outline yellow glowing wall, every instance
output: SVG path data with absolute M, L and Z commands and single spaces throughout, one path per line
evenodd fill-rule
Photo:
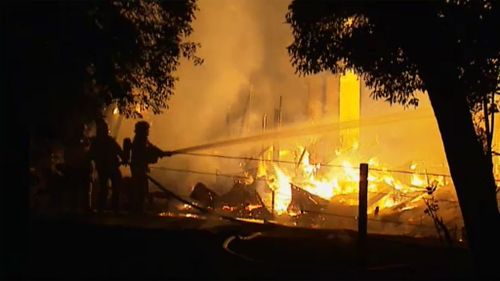
M 340 77 L 339 113 L 339 121 L 342 122 L 359 120 L 360 114 L 360 79 L 352 72 L 346 72 L 346 74 Z M 345 150 L 359 144 L 359 127 L 342 130 L 340 133 L 342 146 Z
M 492 150 L 496 152 L 500 152 L 500 126 L 497 124 L 500 120 L 497 115 L 496 117 L 495 115 L 495 127 L 493 131 L 493 135 Z M 494 172 L 494 174 L 497 180 L 500 180 L 500 156 L 493 156 Z M 500 182 L 497 182 L 497 186 L 500 185 Z

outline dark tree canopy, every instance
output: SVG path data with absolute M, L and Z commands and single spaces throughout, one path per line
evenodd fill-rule
M 500 3 L 496 1 L 324 1 L 306 1 L 296 0 L 290 5 L 287 20 L 292 26 L 295 40 L 289 48 L 293 64 L 300 73 L 308 74 L 328 70 L 335 72 L 341 72 L 348 68 L 353 69 L 362 75 L 369 86 L 373 88 L 373 97 L 405 105 L 418 105 L 418 100 L 413 92 L 427 90 L 425 78 L 429 68 L 443 68 L 453 73 L 447 73 L 460 79 L 465 91 L 472 97 L 494 92 L 498 85 L 500 65 L 500 40 L 497 33 L 500 22 Z
M 191 24 L 196 9 L 195 0 L 180 1 L 115 1 L 111 7 L 98 7 L 95 11 L 96 17 L 95 22 L 99 30 L 108 36 L 104 40 L 110 40 L 111 50 L 104 60 L 105 65 L 97 65 L 101 60 L 101 55 L 97 54 L 90 69 L 95 70 L 95 79 L 98 85 L 108 90 L 108 101 L 117 100 L 121 110 L 127 114 L 133 114 L 134 105 L 141 105 L 146 109 L 150 109 L 155 113 L 159 113 L 167 107 L 167 100 L 173 93 L 174 86 L 177 79 L 174 75 L 181 57 L 193 59 L 195 64 L 199 64 L 203 61 L 194 55 L 199 45 L 185 40 L 192 32 Z M 121 25 L 108 15 L 113 12 L 126 23 Z M 111 72 L 112 84 L 108 85 L 110 81 L 107 76 L 106 70 Z M 130 35 L 121 39 L 121 34 Z M 120 28 L 129 29 L 122 33 Z M 106 66 L 112 66 L 111 70 Z M 107 8 L 113 10 L 108 12 Z M 106 58 L 111 60 L 106 62 Z
M 288 49 L 297 72 L 304 74 L 315 73 L 326 70 L 336 73 L 351 69 L 361 75 L 372 90 L 373 97 L 408 106 L 418 106 L 418 100 L 414 93 L 420 91 L 427 91 L 435 114 L 467 233 L 468 242 L 479 272 L 491 279 L 498 278 L 495 261 L 489 257 L 499 252 L 500 218 L 496 196 L 496 188 L 490 151 L 486 153 L 474 127 L 471 112 L 477 111 L 476 106 L 481 105 L 488 118 L 495 109 L 487 109 L 489 103 L 495 107 L 494 97 L 498 92 L 500 77 L 500 38 L 497 33 L 500 28 L 500 1 L 451 0 L 435 1 L 397 1 L 293 0 L 286 18 L 293 30 L 294 41 Z M 486 128 L 492 129 L 485 117 Z M 491 133 L 488 137 L 491 145 Z
M 70 126 L 76 122 L 86 122 L 100 114 L 103 106 L 116 102 L 124 115 L 135 116 L 137 106 L 158 113 L 167 107 L 168 98 L 173 94 L 176 79 L 175 72 L 182 56 L 201 64 L 201 60 L 195 54 L 198 44 L 187 40 L 197 8 L 195 0 L 172 1 L 116 0 L 99 1 L 47 1 L 12 2 L 4 5 L 3 20 L 6 28 L 4 37 L 5 55 L 9 69 L 7 82 L 10 95 L 17 95 L 20 117 L 29 127 L 34 135 L 46 135 L 57 138 L 65 126 Z

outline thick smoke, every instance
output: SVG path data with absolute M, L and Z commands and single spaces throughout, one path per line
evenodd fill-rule
M 169 102 L 169 108 L 164 114 L 156 116 L 146 113 L 145 118 L 152 124 L 150 136 L 151 142 L 166 150 L 172 150 L 214 141 L 220 139 L 231 138 L 262 132 L 262 117 L 267 114 L 268 130 L 273 126 L 274 111 L 282 98 L 283 126 L 290 126 L 294 124 L 308 122 L 310 115 L 308 104 L 312 104 L 309 93 L 314 81 L 322 78 L 323 73 L 313 77 L 300 77 L 292 67 L 286 48 L 292 41 L 291 29 L 285 22 L 285 16 L 289 2 L 284 0 L 200 0 L 198 14 L 193 26 L 194 30 L 191 39 L 202 44 L 199 54 L 205 61 L 202 66 L 193 66 L 189 61 L 183 61 L 178 74 L 180 80 L 177 84 L 175 94 Z M 375 157 L 389 167 L 408 169 L 408 165 L 413 161 L 420 163 L 430 170 L 438 172 L 448 172 L 438 129 L 434 118 L 429 118 L 361 129 L 360 151 L 364 154 L 355 160 L 368 161 L 368 157 Z M 243 170 L 239 161 L 179 155 L 161 160 L 156 166 L 168 167 L 229 174 L 239 173 Z M 386 102 L 369 99 L 369 90 L 362 86 L 361 118 L 367 119 L 386 114 L 407 114 L 415 111 L 432 114 L 432 110 L 425 94 L 420 94 L 421 102 L 418 109 L 405 109 L 397 105 L 391 106 Z M 197 181 L 201 181 L 210 186 L 215 184 L 215 176 L 199 175 L 153 169 L 152 173 L 173 190 L 186 195 Z M 208 150 L 203 152 L 229 155 L 256 156 L 264 144 L 260 143 Z M 133 136 L 133 125 L 137 120 L 123 120 L 117 134 L 118 141 Z M 222 193 L 231 188 L 231 183 L 218 185 L 216 192 Z M 292 139 L 285 141 L 291 145 L 301 141 Z M 308 139 L 308 143 L 320 138 L 316 137 Z

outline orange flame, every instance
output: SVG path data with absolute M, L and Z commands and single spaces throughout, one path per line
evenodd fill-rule
M 309 152 L 302 147 L 298 147 L 297 150 L 304 153 L 297 153 L 303 156 L 297 165 L 279 165 L 261 160 L 257 169 L 257 177 L 265 179 L 268 185 L 274 192 L 274 212 L 279 215 L 285 214 L 291 201 L 291 184 L 297 186 L 310 193 L 330 201 L 339 195 L 353 195 L 352 198 L 343 198 L 338 202 L 348 205 L 357 205 L 357 196 L 359 185 L 359 169 L 346 159 L 342 161 L 342 165 L 338 166 L 328 164 L 324 165 L 311 163 Z M 368 183 L 369 197 L 373 194 L 368 212 L 373 213 L 376 207 L 390 211 L 396 211 L 398 206 L 406 210 L 411 209 L 420 204 L 421 198 L 426 195 L 425 190 L 429 183 L 435 181 L 438 188 L 447 185 L 443 177 L 427 177 L 417 173 L 417 164 L 412 164 L 409 169 L 415 172 L 410 177 L 407 183 L 396 177 L 380 165 L 376 158 L 372 158 L 368 162 L 374 169 L 369 172 Z M 298 155 L 288 151 L 279 155 Z

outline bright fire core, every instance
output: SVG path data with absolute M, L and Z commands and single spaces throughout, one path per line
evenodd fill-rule
M 337 200 L 340 204 L 357 205 L 357 197 L 359 185 L 359 169 L 351 164 L 347 156 L 339 155 L 342 164 L 324 163 L 311 163 L 309 152 L 303 147 L 298 147 L 294 150 L 285 150 L 280 153 L 280 159 L 287 163 L 302 158 L 297 165 L 279 165 L 270 161 L 260 161 L 256 180 L 265 180 L 267 184 L 274 192 L 274 206 L 265 206 L 270 210 L 274 209 L 275 214 L 286 214 L 292 199 L 291 184 L 331 202 Z M 408 168 L 415 172 L 397 178 L 381 166 L 376 159 L 372 158 L 368 162 L 371 168 L 368 179 L 369 183 L 368 188 L 369 195 L 372 199 L 368 211 L 372 214 L 376 207 L 380 210 L 398 210 L 402 208 L 410 209 L 422 203 L 420 199 L 427 194 L 425 188 L 430 185 L 437 185 L 439 189 L 447 184 L 443 176 L 424 176 L 417 173 L 417 165 L 413 164 Z M 272 148 L 263 155 L 266 160 L 272 155 Z

